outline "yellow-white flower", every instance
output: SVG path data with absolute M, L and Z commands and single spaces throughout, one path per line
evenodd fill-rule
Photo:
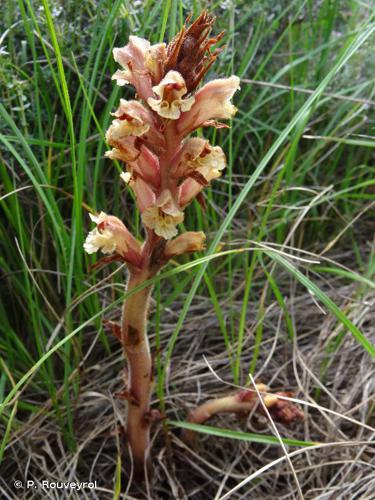
M 221 147 L 217 146 L 214 147 L 208 146 L 199 156 L 189 163 L 189 166 L 200 173 L 205 179 L 208 183 L 212 180 L 221 176 L 221 172 L 226 166 L 226 162 L 225 155 Z
M 113 233 L 109 230 L 105 230 L 101 232 L 96 228 L 89 233 L 83 246 L 85 251 L 89 254 L 96 253 L 99 249 L 105 254 L 112 254 L 116 248 L 116 244 L 113 237 Z
M 123 257 L 126 261 L 135 265 L 139 265 L 141 258 L 141 248 L 139 243 L 128 230 L 121 220 L 114 216 L 102 212 L 97 216 L 89 214 L 91 219 L 98 226 L 89 233 L 83 246 L 85 251 L 90 254 L 94 253 L 100 250 L 105 254 L 111 254 L 115 252 Z
M 123 119 L 125 120 L 114 119 L 106 134 L 106 140 L 108 144 L 111 144 L 119 141 L 122 139 L 131 135 L 140 136 L 144 134 L 149 130 L 150 126 L 149 124 L 143 122 L 136 118 L 132 120 Z
M 197 172 L 200 178 L 207 183 L 216 178 L 221 177 L 221 171 L 225 168 L 226 164 L 225 155 L 222 149 L 218 146 L 212 147 L 208 141 L 201 138 L 196 137 L 188 140 L 183 147 L 174 161 L 171 171 L 171 175 L 176 178 L 185 178 Z
M 90 231 L 83 246 L 84 250 L 89 254 L 96 253 L 99 249 L 105 254 L 109 254 L 113 253 L 116 249 L 116 241 L 113 232 L 109 229 L 105 229 L 101 231 L 97 227 L 91 231 Z M 92 221 L 99 225 L 104 222 L 107 216 L 103 211 L 97 216 L 90 214 L 89 215 Z
M 177 235 L 177 230 L 176 225 L 182 222 L 184 218 L 184 215 L 174 200 L 169 190 L 164 190 L 153 205 L 145 209 L 142 214 L 142 220 L 146 227 L 154 230 L 157 235 L 162 237 L 165 239 L 170 239 Z
M 153 91 L 159 98 L 148 97 L 147 101 L 149 106 L 161 116 L 167 118 L 175 120 L 179 118 L 182 112 L 189 111 L 194 103 L 194 96 L 182 98 L 187 92 L 185 81 L 179 72 L 171 70 L 167 74 L 158 85 L 153 87 Z
M 141 136 L 149 131 L 151 119 L 148 112 L 141 103 L 134 101 L 127 101 L 121 98 L 119 108 L 112 115 L 116 117 L 107 131 L 106 138 L 108 144 L 115 145 L 124 138 L 131 136 Z
M 110 145 L 114 146 L 112 150 L 105 152 L 105 157 L 115 160 L 119 160 L 125 162 L 132 162 L 136 160 L 140 154 L 140 150 L 136 143 L 136 137 L 132 136 L 126 137 L 119 140 L 115 140 L 107 133 L 107 139 Z
M 179 194 L 178 201 L 181 207 L 184 207 L 191 202 L 192 199 L 195 198 L 210 181 L 221 176 L 221 172 L 226 167 L 224 151 L 218 146 L 215 147 L 209 146 L 208 141 L 201 151 L 201 153 L 194 158 L 188 161 L 185 168 L 188 176 L 182 183 L 179 188 Z

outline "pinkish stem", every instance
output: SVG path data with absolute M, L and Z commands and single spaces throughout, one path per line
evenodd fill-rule
M 254 409 L 260 413 L 264 414 L 264 408 L 259 400 L 257 392 L 244 389 L 244 390 L 228 396 L 207 401 L 192 411 L 188 417 L 188 422 L 196 424 L 203 424 L 212 417 L 220 413 L 228 413 L 247 414 Z M 269 390 L 267 386 L 263 384 L 257 384 L 257 389 L 261 395 L 264 406 L 267 408 L 274 420 L 289 424 L 298 420 L 303 420 L 304 416 L 303 412 L 295 405 L 291 402 L 277 396 L 290 396 L 290 393 L 283 392 L 272 394 L 266 394 Z M 185 441 L 194 446 L 196 442 L 196 432 L 192 430 L 184 430 L 182 436 Z
M 124 303 L 122 327 L 122 341 L 128 362 L 129 372 L 129 388 L 127 418 L 127 436 L 132 452 L 135 468 L 139 472 L 143 470 L 146 460 L 146 455 L 149 445 L 150 421 L 149 417 L 150 411 L 150 402 L 153 386 L 152 362 L 147 334 L 147 320 L 150 296 L 152 287 L 148 286 L 130 296 Z M 136 274 L 131 273 L 127 290 L 129 292 L 152 277 L 150 270 L 146 269 Z

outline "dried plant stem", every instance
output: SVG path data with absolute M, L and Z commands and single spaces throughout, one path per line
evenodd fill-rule
M 203 424 L 212 417 L 220 413 L 228 413 L 247 414 L 253 410 L 259 413 L 264 414 L 263 406 L 259 402 L 257 392 L 252 390 L 244 389 L 234 394 L 220 398 L 210 400 L 195 408 L 189 415 L 188 422 L 199 424 Z M 268 394 L 269 388 L 263 384 L 257 384 L 257 391 L 262 393 L 262 399 L 264 405 L 275 420 L 288 424 L 299 420 L 303 420 L 304 416 L 303 412 L 291 402 L 277 396 L 287 397 L 291 394 L 283 392 L 272 394 Z M 191 445 L 196 445 L 196 438 L 197 432 L 185 429 L 182 435 L 183 440 Z
M 129 388 L 128 393 L 127 428 L 127 438 L 131 448 L 135 467 L 138 471 L 143 470 L 149 443 L 150 419 L 150 400 L 153 388 L 152 360 L 147 335 L 147 320 L 150 296 L 152 287 L 148 286 L 130 296 L 124 303 L 123 310 L 122 333 L 122 342 L 128 362 L 129 371 L 127 384 Z M 130 274 L 127 290 L 131 291 L 153 276 L 148 268 L 136 274 Z

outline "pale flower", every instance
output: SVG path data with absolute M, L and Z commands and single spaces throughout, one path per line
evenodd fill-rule
M 134 118 L 146 123 L 152 123 L 152 117 L 148 109 L 136 100 L 127 100 L 121 98 L 119 106 L 115 112 L 110 114 L 117 118 L 130 120 Z
M 88 234 L 88 235 L 83 246 L 84 250 L 89 254 L 96 253 L 100 248 L 103 254 L 112 254 L 116 248 L 116 244 L 114 240 L 113 233 L 107 229 L 101 232 L 96 228 Z
M 144 70 L 145 66 L 145 55 L 150 46 L 150 42 L 149 41 L 136 36 L 129 36 L 129 43 L 125 46 L 121 48 L 113 48 L 113 54 L 114 60 L 122 66 L 124 70 L 118 70 L 111 78 L 117 80 L 118 85 L 122 86 L 133 82 L 135 75 L 133 74 Z
M 89 233 L 83 246 L 85 251 L 90 254 L 97 252 L 100 248 L 104 254 L 110 254 L 114 252 L 116 248 L 116 244 L 113 233 L 110 229 L 105 229 L 101 231 L 97 227 Z M 89 212 L 89 216 L 92 221 L 98 225 L 102 224 L 107 218 L 107 213 L 102 212 L 97 216 L 93 215 Z
M 142 220 L 146 227 L 154 230 L 157 235 L 162 237 L 165 239 L 170 239 L 177 235 L 177 230 L 176 225 L 182 222 L 184 218 L 184 215 L 174 200 L 169 190 L 164 190 L 157 199 L 154 205 L 147 208 L 142 214 Z
M 92 221 L 98 226 L 90 231 L 83 246 L 84 250 L 90 254 L 94 253 L 100 250 L 105 254 L 111 254 L 115 252 L 121 255 L 127 261 L 136 265 L 140 264 L 141 255 L 141 248 L 138 242 L 127 229 L 120 219 L 114 216 L 102 212 L 97 216 L 89 214 Z
M 189 111 L 193 105 L 194 101 L 194 96 L 182 98 L 187 92 L 186 84 L 181 74 L 176 71 L 170 70 L 157 86 L 153 86 L 153 91 L 158 97 L 157 99 L 152 97 L 147 99 L 149 106 L 161 116 L 167 118 L 175 120 L 179 118 L 182 112 Z
M 216 119 L 229 119 L 233 117 L 237 109 L 230 101 L 233 95 L 240 85 L 240 79 L 233 74 L 230 78 L 213 80 L 202 87 L 195 95 L 195 100 L 194 104 L 189 111 L 182 116 L 177 125 L 178 132 L 185 135 L 201 126 L 213 124 L 209 120 Z
M 221 176 L 221 172 L 226 166 L 225 155 L 221 147 L 217 146 L 213 147 L 209 146 L 194 160 L 190 162 L 190 165 L 193 170 L 199 172 L 199 174 L 203 176 L 208 183 L 212 180 L 217 178 Z
M 140 103 L 136 101 L 127 101 L 121 98 L 119 108 L 112 115 L 116 117 L 107 131 L 106 136 L 106 140 L 109 144 L 113 145 L 122 139 L 130 136 L 134 136 L 138 137 L 143 135 L 149 131 L 152 119 L 144 106 Z
M 110 140 L 109 144 L 115 147 L 105 153 L 105 157 L 115 160 L 119 160 L 125 162 L 131 162 L 136 160 L 140 154 L 140 150 L 135 146 L 135 137 L 127 137 L 115 140 L 107 134 L 107 140 Z
M 181 148 L 172 160 L 170 171 L 171 176 L 176 179 L 186 177 L 191 169 L 189 165 L 193 161 L 199 156 L 204 149 L 208 143 L 208 141 L 202 138 L 198 137 L 193 137 L 186 140 Z
M 221 172 L 226 166 L 224 153 L 219 146 L 213 147 L 209 146 L 209 148 L 204 148 L 209 150 L 208 153 L 198 157 L 190 163 L 196 168 L 191 171 L 189 178 L 183 181 L 179 188 L 179 204 L 184 207 L 194 199 L 210 181 L 221 176 Z
M 121 86 L 131 84 L 135 87 L 138 94 L 144 100 L 153 95 L 152 88 L 152 83 L 158 83 L 162 75 L 166 55 L 165 44 L 158 44 L 151 46 L 150 42 L 137 36 L 129 36 L 129 42 L 125 47 L 119 48 L 114 48 L 113 53 L 114 59 L 122 66 L 123 70 L 117 70 L 111 79 L 117 80 L 117 84 Z
M 218 146 L 212 147 L 208 141 L 201 138 L 196 137 L 188 140 L 184 145 L 173 162 L 171 170 L 171 176 L 175 178 L 182 178 L 190 176 L 200 178 L 204 184 L 208 184 L 211 180 L 221 176 L 221 171 L 225 168 L 226 164 L 225 155 L 222 149 Z

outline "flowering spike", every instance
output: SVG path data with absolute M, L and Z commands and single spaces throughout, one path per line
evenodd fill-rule
M 118 218 L 103 213 L 91 218 L 97 225 L 87 236 L 84 247 L 89 254 L 99 250 L 106 255 L 95 265 L 99 267 L 115 260 L 127 261 L 129 269 L 128 291 L 123 310 L 121 331 L 115 330 L 124 348 L 129 366 L 128 390 L 124 393 L 128 400 L 127 435 L 136 469 L 143 471 L 150 442 L 150 406 L 153 384 L 153 365 L 147 338 L 147 316 L 151 292 L 150 281 L 169 260 L 175 256 L 204 249 L 205 233 L 190 231 L 178 235 L 178 225 L 184 221 L 184 209 L 195 197 L 204 208 L 203 189 L 220 176 L 226 165 L 224 151 L 201 137 L 189 138 L 189 134 L 199 127 L 213 126 L 218 128 L 227 126 L 214 120 L 231 118 L 237 109 L 229 102 L 239 85 L 239 78 L 235 76 L 225 79 L 212 81 L 197 91 L 198 86 L 216 59 L 222 48 L 212 48 L 223 38 L 223 32 L 215 37 L 209 37 L 215 18 L 204 11 L 192 23 L 189 16 L 180 33 L 166 46 L 163 42 L 152 46 L 149 41 L 136 36 L 130 36 L 127 46 L 113 49 L 114 60 L 122 67 L 111 77 L 121 86 L 131 84 L 136 91 L 132 100 L 121 99 L 118 109 L 112 114 L 113 120 L 106 134 L 106 141 L 112 149 L 105 153 L 106 157 L 122 162 L 120 180 L 133 191 L 142 222 L 146 241 L 141 245 Z

